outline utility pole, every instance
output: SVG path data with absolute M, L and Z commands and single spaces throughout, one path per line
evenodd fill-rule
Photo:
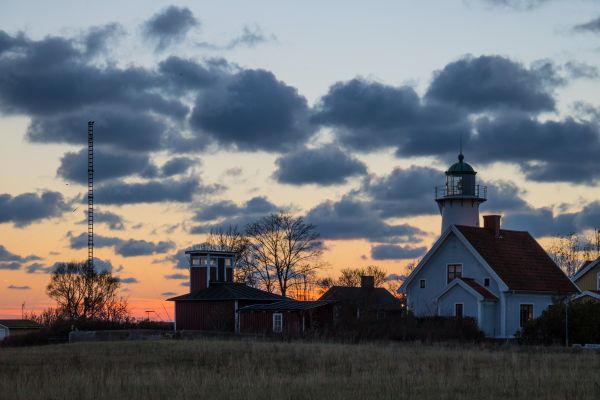
M 93 246 L 94 248 L 93 225 L 94 194 L 93 192 L 94 170 L 93 143 L 93 135 L 94 121 L 88 121 L 88 268 L 93 268 Z

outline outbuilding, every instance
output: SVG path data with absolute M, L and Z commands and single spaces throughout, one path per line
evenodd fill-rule
M 21 319 L 4 319 L 0 321 L 0 341 L 3 341 L 6 337 L 11 336 L 37 332 L 43 328 L 41 325 L 31 320 Z

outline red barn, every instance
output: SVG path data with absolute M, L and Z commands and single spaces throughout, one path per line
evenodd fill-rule
M 175 302 L 175 330 L 197 330 L 231 332 L 239 332 L 238 309 L 249 305 L 271 303 L 286 299 L 281 296 L 254 288 L 233 281 L 236 253 L 224 251 L 202 249 L 185 251 L 190 261 L 190 293 L 167 300 Z

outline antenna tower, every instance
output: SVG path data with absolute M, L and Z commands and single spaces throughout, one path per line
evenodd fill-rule
M 94 168 L 93 145 L 93 133 L 94 121 L 89 121 L 88 124 L 88 262 L 88 267 L 93 268 L 93 249 L 94 245 L 93 236 L 93 223 L 94 217 L 93 213 L 94 203 L 93 182 L 94 176 Z

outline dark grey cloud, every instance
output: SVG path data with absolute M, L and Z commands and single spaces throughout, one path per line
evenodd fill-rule
M 591 20 L 585 23 L 580 24 L 573 27 L 574 32 L 587 32 L 596 33 L 596 34 L 600 33 L 600 17 Z
M 367 168 L 365 164 L 359 160 L 353 157 L 347 152 L 335 146 L 327 146 L 315 149 L 300 149 L 284 155 L 276 160 L 277 168 L 273 175 L 277 182 L 298 185 L 306 184 L 327 185 L 341 184 L 346 182 L 348 178 L 355 176 L 366 174 Z
M 406 224 L 390 224 L 383 220 L 377 211 L 372 209 L 369 203 L 346 197 L 337 202 L 326 201 L 309 210 L 306 216 L 306 222 L 314 224 L 322 239 L 340 240 L 349 239 L 366 239 L 372 242 L 399 243 L 419 242 L 425 236 L 425 232 L 416 227 Z
M 339 82 L 330 87 L 328 93 L 321 98 L 315 108 L 311 122 L 334 129 L 338 142 L 354 150 L 364 152 L 387 148 L 396 148 L 399 155 L 415 155 L 436 153 L 446 153 L 449 149 L 456 148 L 457 138 L 463 133 L 468 131 L 470 124 L 465 113 L 455 106 L 436 102 L 422 102 L 415 90 L 409 86 L 396 87 L 357 78 L 347 82 Z
M 194 195 L 207 194 L 213 192 L 215 187 L 202 186 L 198 178 L 190 177 L 191 178 L 155 180 L 139 183 L 113 182 L 106 182 L 99 185 L 95 188 L 95 199 L 98 204 L 112 204 L 116 205 L 146 203 L 169 202 L 190 202 Z
M 177 251 L 161 259 L 154 260 L 152 263 L 157 264 L 167 263 L 172 264 L 173 269 L 185 269 L 189 268 L 189 259 L 185 252 L 188 248 L 183 248 L 175 250 Z
M 116 237 L 110 237 L 94 234 L 94 246 L 98 248 L 107 247 L 113 247 L 116 254 L 126 257 L 144 256 L 148 255 L 165 253 L 174 249 L 176 245 L 170 241 L 149 242 L 151 241 L 132 239 L 123 239 Z M 87 233 L 83 233 L 77 236 L 70 234 L 69 236 L 70 247 L 73 249 L 81 249 L 87 247 Z
M 138 283 L 140 282 L 137 278 L 133 277 L 127 277 L 125 278 L 121 277 L 117 277 L 121 283 L 125 284 L 129 284 Z
M 397 245 L 377 245 L 371 247 L 371 257 L 376 260 L 403 259 L 413 259 L 423 256 L 428 249 L 425 247 L 412 247 Z
M 43 274 L 50 274 L 56 270 L 56 268 L 63 262 L 56 262 L 51 265 L 46 265 L 39 263 L 33 263 L 25 267 L 25 272 L 30 274 L 34 274 L 38 273 Z M 100 272 L 109 272 L 113 271 L 113 267 L 110 260 L 104 260 L 94 257 L 93 261 L 95 269 Z
M 500 56 L 481 56 L 479 57 L 467 57 L 446 65 L 441 71 L 437 72 L 427 91 L 427 98 L 455 104 L 473 111 L 512 109 L 531 112 L 550 111 L 554 110 L 555 104 L 551 91 L 552 84 L 560 80 L 549 62 L 529 69 L 520 64 Z
M 12 262 L 0 261 L 0 270 L 16 270 L 20 269 L 22 264 L 19 262 Z
M 285 151 L 303 143 L 314 133 L 314 129 L 307 122 L 308 108 L 306 99 L 298 93 L 296 89 L 278 80 L 271 72 L 263 70 L 245 70 L 233 75 L 225 84 L 208 89 L 198 98 L 192 114 L 190 123 L 200 137 L 206 137 L 206 140 L 213 140 L 223 146 L 236 148 L 242 151 Z
M 58 192 L 46 191 L 39 193 L 26 193 L 15 196 L 8 194 L 0 194 L 0 224 L 11 222 L 17 227 L 24 227 L 30 224 L 41 220 L 60 216 L 69 209 L 62 195 Z
M 511 114 L 503 114 L 492 118 L 481 118 L 474 124 L 478 134 L 471 138 L 469 147 L 475 149 L 479 159 L 489 162 L 511 162 L 517 164 L 529 180 L 551 182 L 591 183 L 600 179 L 600 131 L 595 123 L 584 121 L 577 121 L 571 118 L 557 121 L 549 120 L 542 122 L 527 116 Z
M 8 286 L 7 289 L 16 290 L 30 290 L 31 288 L 30 286 L 24 285 L 20 286 L 18 285 L 14 285 L 12 284 Z
M 382 177 L 370 176 L 365 180 L 361 189 L 361 193 L 367 196 L 370 200 L 373 208 L 381 212 L 381 216 L 385 218 L 394 217 L 405 217 L 435 214 L 439 213 L 434 201 L 434 188 L 438 185 L 443 184 L 445 177 L 444 172 L 428 167 L 412 166 L 406 169 L 396 168 L 388 175 Z
M 16 262 L 20 263 L 38 260 L 42 259 L 40 257 L 33 255 L 23 257 L 19 255 L 13 253 L 8 250 L 2 245 L 0 243 L 0 262 Z
M 161 168 L 161 175 L 167 177 L 185 173 L 192 167 L 196 165 L 200 165 L 200 162 L 191 158 L 185 157 L 175 157 L 168 160 Z
M 569 61 L 564 66 L 568 74 L 571 79 L 596 79 L 600 77 L 600 73 L 597 67 L 583 62 L 573 61 Z
M 483 181 L 479 183 L 487 188 L 487 198 L 488 200 L 481 205 L 482 212 L 495 212 L 499 213 L 524 211 L 531 209 L 531 206 L 524 200 L 522 196 L 525 195 L 525 191 L 512 182 L 501 180 Z
M 226 45 L 219 45 L 214 43 L 206 42 L 197 43 L 197 47 L 213 50 L 232 50 L 239 47 L 248 47 L 253 48 L 260 44 L 277 40 L 276 36 L 272 34 L 270 35 L 266 35 L 259 26 L 249 27 L 251 26 L 244 26 L 241 34 L 232 39 Z
M 173 274 L 169 274 L 164 276 L 165 279 L 170 280 L 182 280 L 189 279 L 189 275 L 180 273 L 175 273 Z
M 125 226 L 125 221 L 123 217 L 117 214 L 107 211 L 98 210 L 94 210 L 94 223 L 98 223 L 105 224 L 112 230 L 124 230 Z M 87 216 L 87 212 L 83 213 Z M 87 219 L 86 217 L 85 223 L 87 223 Z
M 109 43 L 115 38 L 125 33 L 124 28 L 120 25 L 116 23 L 110 23 L 105 25 L 92 27 L 88 29 L 83 38 L 83 42 L 85 47 L 86 55 L 91 56 L 98 55 L 99 53 L 103 53 L 108 50 Z
M 210 62 L 204 65 L 190 59 L 185 59 L 175 56 L 171 56 L 160 62 L 158 69 L 165 79 L 166 86 L 165 88 L 175 93 L 181 92 L 187 92 L 191 90 L 205 88 L 215 83 L 228 72 L 229 68 L 228 62 L 220 63 Z
M 269 214 L 283 210 L 271 202 L 265 197 L 261 196 L 257 196 L 249 200 L 242 205 L 238 205 L 230 201 L 222 201 L 201 207 L 194 215 L 193 220 L 202 223 L 191 228 L 191 233 L 199 234 L 209 232 L 213 229 L 221 228 L 226 228 L 230 226 L 237 227 L 242 230 L 250 223 Z
M 55 265 L 49 266 L 47 266 L 41 263 L 33 263 L 25 267 L 25 272 L 29 274 L 38 273 L 47 273 L 45 274 L 51 273 L 54 269 Z
M 174 292 L 169 291 L 167 292 L 163 292 L 162 291 L 161 296 L 173 296 L 177 294 L 178 293 Z
M 149 156 L 145 154 L 108 150 L 100 148 L 94 148 L 94 178 L 96 182 L 133 175 L 146 176 L 151 176 L 156 174 L 156 168 L 151 162 Z M 57 175 L 64 179 L 82 184 L 87 184 L 88 174 L 87 168 L 88 158 L 87 147 L 77 152 L 68 152 L 63 155 L 60 165 L 57 171 Z
M 148 38 L 156 42 L 156 51 L 162 51 L 172 44 L 185 38 L 186 34 L 193 28 L 199 26 L 200 22 L 195 18 L 191 10 L 186 7 L 178 7 L 173 5 L 153 15 L 149 20 L 144 23 L 144 32 Z

